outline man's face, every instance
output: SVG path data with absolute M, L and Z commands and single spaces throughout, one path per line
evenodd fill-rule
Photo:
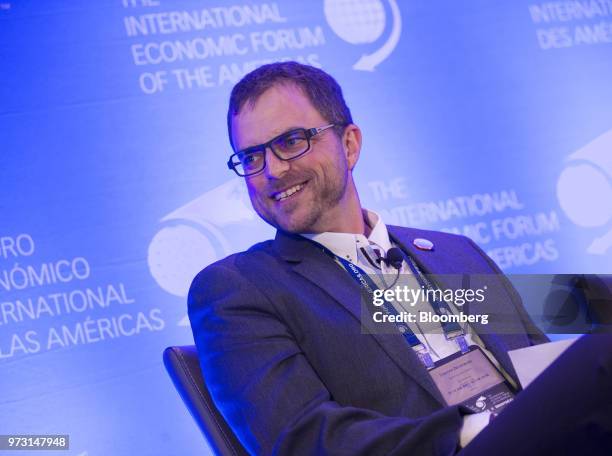
M 346 204 L 347 182 L 349 178 L 349 166 L 341 141 L 331 129 L 312 137 L 309 152 L 294 160 L 284 161 L 277 158 L 270 149 L 266 149 L 266 167 L 261 173 L 245 178 L 250 198 L 255 211 L 267 222 L 278 229 L 294 233 L 314 233 L 332 231 Z M 245 105 L 232 122 L 233 142 L 237 150 L 267 142 L 274 137 L 293 129 L 320 127 L 329 124 L 314 107 L 300 89 L 294 85 L 275 85 L 262 94 L 253 106 Z

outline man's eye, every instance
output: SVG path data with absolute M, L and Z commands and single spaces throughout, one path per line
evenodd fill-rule
M 257 153 L 248 153 L 239 157 L 241 164 L 245 167 L 251 167 L 257 164 L 261 158 L 261 154 Z
M 300 136 L 296 135 L 292 135 L 284 138 L 283 137 L 283 142 L 285 146 L 290 147 L 292 147 L 303 144 L 304 138 Z

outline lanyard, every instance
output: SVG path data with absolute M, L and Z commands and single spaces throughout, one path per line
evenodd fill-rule
M 314 241 L 311 241 L 324 250 L 324 252 L 329 256 L 340 264 L 368 295 L 373 295 L 375 289 L 380 289 L 369 276 L 361 268 L 349 261 L 336 255 L 326 247 Z M 420 360 L 428 369 L 432 369 L 435 365 L 425 345 L 421 343 L 418 338 L 406 323 L 396 321 L 395 323 L 402 335 L 408 343 L 416 352 Z M 455 340 L 459 347 L 462 353 L 467 353 L 469 348 L 465 339 L 463 330 L 457 322 L 440 323 L 447 340 Z M 434 286 L 418 267 L 410 255 L 404 255 L 410 268 L 411 269 L 420 285 L 428 290 L 435 290 Z M 448 314 L 452 313 L 445 302 L 433 299 L 430 303 L 438 315 L 443 312 Z M 381 308 L 386 315 L 399 315 L 394 306 L 384 300 Z
M 404 255 L 410 268 L 420 285 L 425 289 L 433 292 L 427 294 L 434 297 L 429 301 L 437 315 L 444 314 L 451 315 L 451 310 L 446 302 L 442 300 L 437 300 L 434 293 L 437 289 L 420 269 L 414 260 L 410 255 Z M 453 339 L 464 335 L 464 331 L 458 323 L 454 321 L 449 321 L 445 322 L 440 322 L 447 340 Z M 460 345 L 462 352 L 464 352 L 464 347 Z M 456 341 L 461 344 L 460 340 Z M 467 344 L 465 349 L 467 352 Z

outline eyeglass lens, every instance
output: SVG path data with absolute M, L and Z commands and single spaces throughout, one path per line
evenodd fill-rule
M 286 133 L 272 141 L 270 145 L 274 152 L 280 159 L 287 160 L 294 158 L 307 151 L 309 146 L 308 138 L 305 130 L 301 129 Z M 239 162 L 234 164 L 239 174 L 247 175 L 256 173 L 262 170 L 265 165 L 265 149 L 263 148 L 253 149 L 238 153 L 237 158 Z

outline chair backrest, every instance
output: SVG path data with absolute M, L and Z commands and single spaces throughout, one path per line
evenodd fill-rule
M 200 367 L 196 346 L 172 346 L 165 349 L 163 355 L 164 364 L 178 392 L 215 453 L 221 455 L 233 455 L 242 456 L 248 454 L 222 416 L 217 409 L 207 389 Z

